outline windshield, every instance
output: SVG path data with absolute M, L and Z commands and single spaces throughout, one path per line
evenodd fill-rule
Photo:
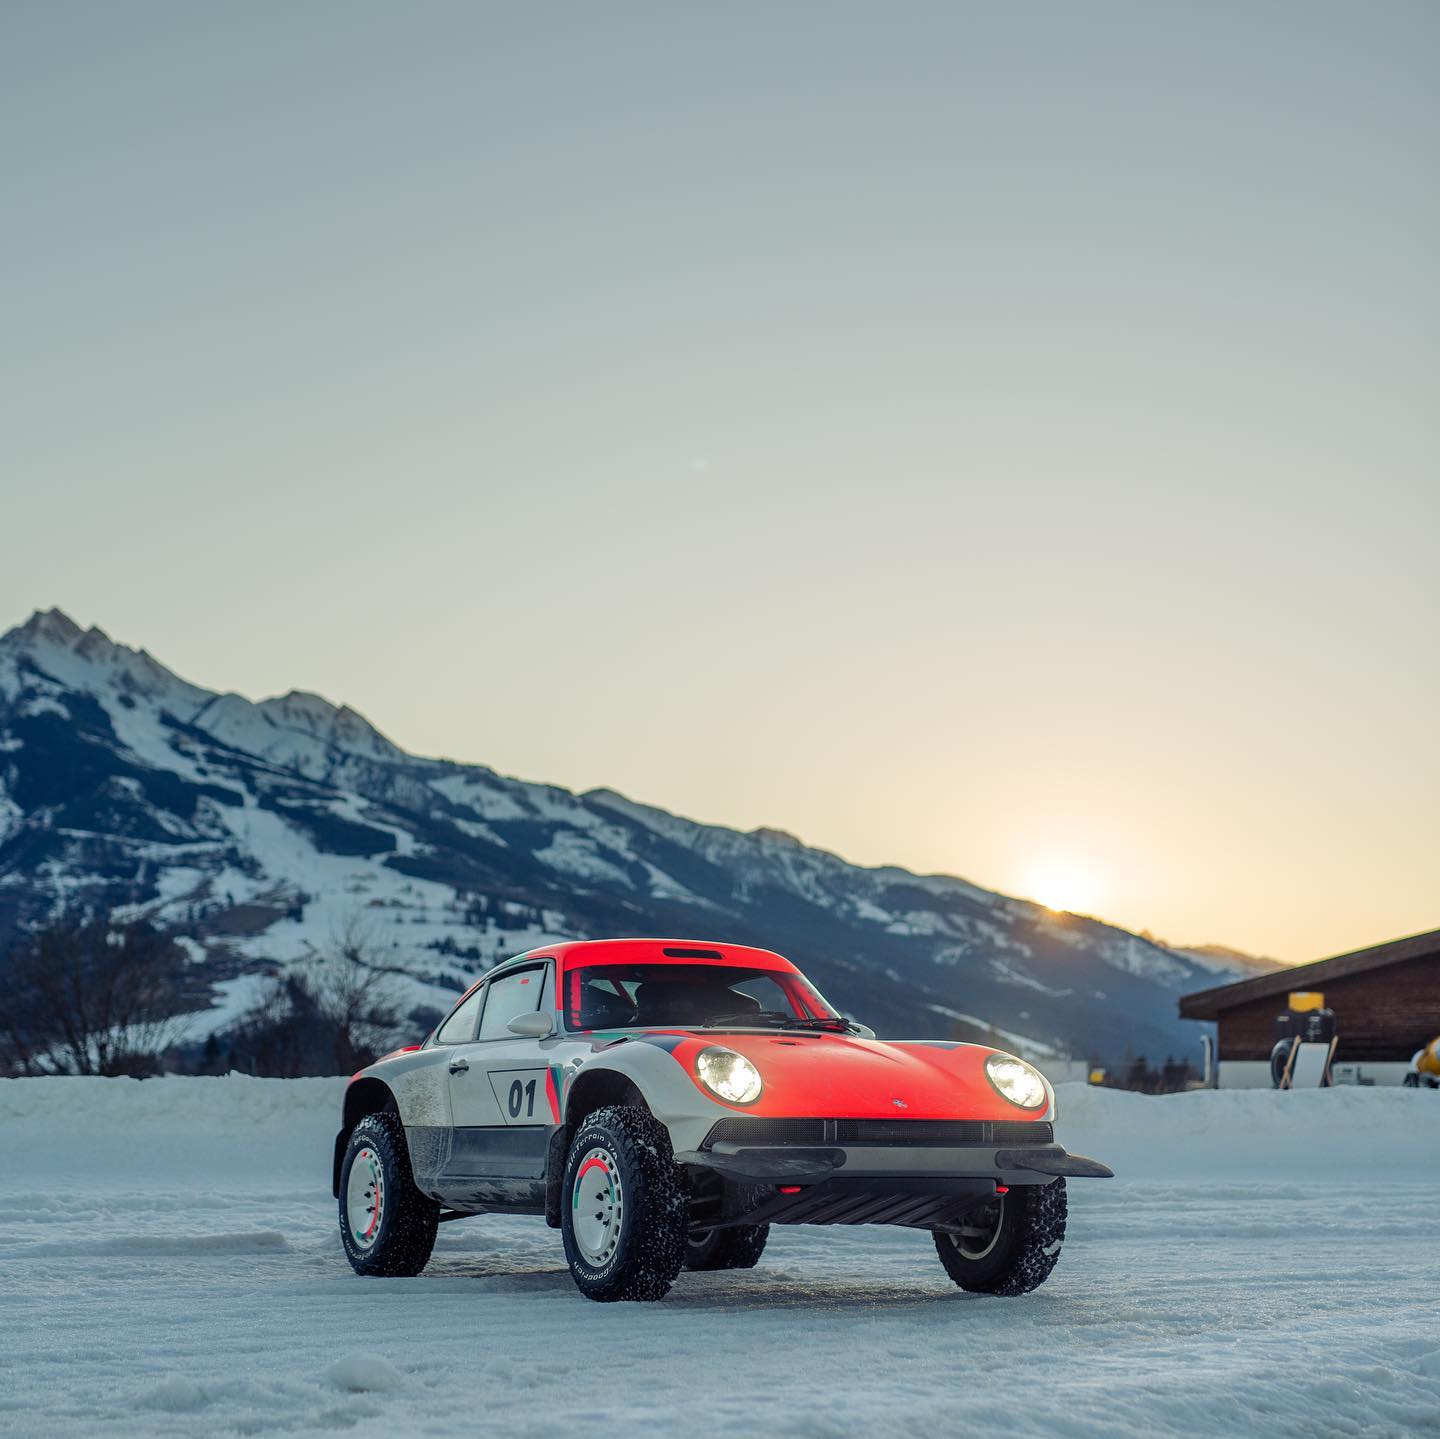
M 674 964 L 580 966 L 566 971 L 565 1026 L 572 1031 L 636 1027 L 698 1027 L 725 1021 L 741 1026 L 769 1027 L 789 1023 L 840 1022 L 834 1011 L 803 977 L 793 973 L 722 966 L 694 966 Z

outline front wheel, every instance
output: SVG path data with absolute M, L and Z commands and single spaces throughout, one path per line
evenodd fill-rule
M 1048 1278 L 1058 1260 L 1066 1229 L 1067 1201 L 1063 1177 L 1047 1185 L 1017 1186 L 970 1211 L 953 1231 L 935 1231 L 934 1239 L 941 1262 L 954 1282 L 967 1291 L 1014 1297 L 1034 1290 Z
M 418 1275 L 428 1262 L 436 1237 L 440 1207 L 415 1188 L 403 1127 L 397 1115 L 377 1112 L 361 1119 L 350 1135 L 341 1169 L 339 1195 L 340 1232 L 347 1258 L 356 1272 L 364 1276 L 405 1277 Z
M 561 1227 L 566 1257 L 577 1287 L 589 1298 L 603 1302 L 623 1300 L 659 1300 L 667 1293 L 685 1260 L 688 1225 L 688 1200 L 665 1127 L 646 1110 L 637 1106 L 612 1106 L 594 1112 L 580 1124 L 567 1157 L 562 1188 Z

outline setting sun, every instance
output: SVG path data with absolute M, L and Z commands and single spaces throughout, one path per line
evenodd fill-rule
M 1027 873 L 1023 893 L 1052 910 L 1094 914 L 1098 901 L 1098 888 L 1093 872 L 1082 865 L 1063 860 L 1046 860 L 1035 865 Z

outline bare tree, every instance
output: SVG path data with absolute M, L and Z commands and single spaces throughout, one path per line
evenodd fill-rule
M 335 1026 L 334 1053 L 338 1073 L 348 1073 L 372 1060 L 393 1041 L 398 1023 L 395 977 L 397 970 L 380 962 L 381 950 L 372 928 L 359 914 L 351 915 L 332 939 L 315 972 L 314 986 L 321 1010 Z
M 0 961 L 0 1065 L 22 1075 L 133 1075 L 159 1072 L 160 1057 L 176 1038 L 177 958 L 169 938 L 144 921 L 118 925 L 104 915 L 80 920 L 62 919 L 35 933 L 19 937 Z
M 380 963 L 381 951 L 365 921 L 357 917 L 348 921 L 305 969 L 295 969 L 277 978 L 267 994 L 241 1020 L 230 1038 L 234 1065 L 249 1072 L 278 1077 L 350 1073 L 365 1066 L 394 1043 L 399 1025 L 395 988 L 396 967 Z

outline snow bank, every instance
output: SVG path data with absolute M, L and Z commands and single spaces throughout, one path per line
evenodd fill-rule
M 122 1174 L 128 1183 L 172 1183 L 179 1178 L 243 1170 L 257 1177 L 311 1180 L 329 1189 L 332 1148 L 344 1085 L 341 1079 L 274 1080 L 232 1075 L 141 1080 L 76 1077 L 0 1080 L 0 1135 L 6 1160 L 0 1186 L 36 1175 L 77 1183 L 106 1182 Z
M 10 1183 L 31 1171 L 83 1182 L 99 1168 L 172 1183 L 178 1176 L 244 1170 L 251 1174 L 309 1181 L 327 1187 L 343 1079 L 270 1080 L 234 1075 L 223 1078 L 111 1079 L 65 1078 L 0 1081 L 0 1122 Z M 1440 1096 L 1395 1088 L 1352 1088 L 1284 1093 L 1262 1090 L 1210 1091 L 1155 1097 L 1074 1085 L 1059 1086 L 1059 1137 L 1069 1148 L 1109 1162 L 1120 1178 L 1196 1181 L 1209 1176 L 1283 1179 L 1296 1175 L 1347 1178 L 1440 1174 Z
M 1314 1091 L 1206 1090 L 1166 1096 L 1149 1096 L 1071 1084 L 1057 1087 L 1059 1110 L 1057 1135 L 1068 1148 L 1106 1161 L 1121 1178 L 1201 1180 L 1208 1176 L 1265 1178 L 1322 1177 L 1351 1180 L 1405 1175 L 1440 1177 L 1440 1096 L 1398 1088 L 1339 1087 Z

